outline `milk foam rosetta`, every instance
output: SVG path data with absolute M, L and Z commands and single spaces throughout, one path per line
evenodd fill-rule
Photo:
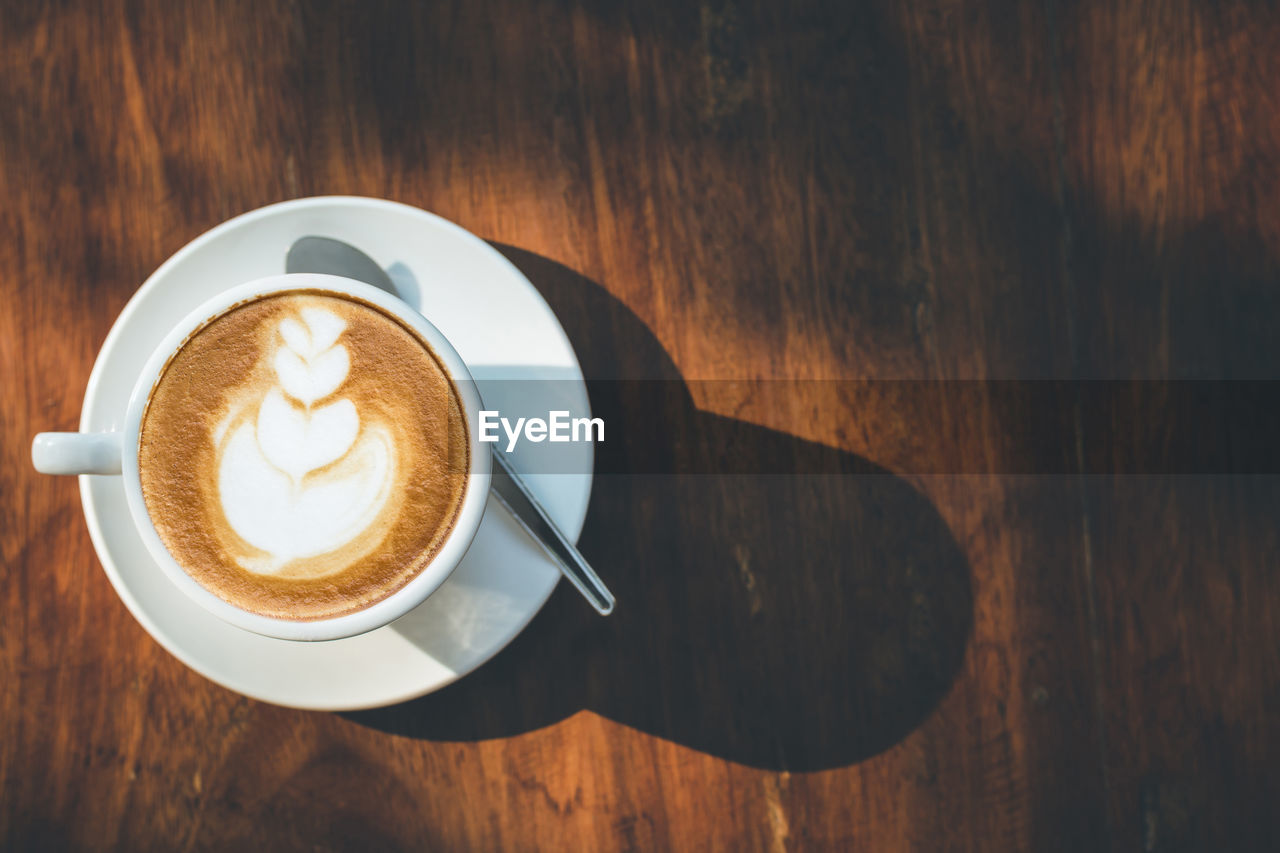
M 171 359 L 153 391 L 143 421 L 139 465 L 148 512 L 168 550 L 192 577 L 227 601 L 254 612 L 287 619 L 325 618 L 360 609 L 394 592 L 425 567 L 452 526 L 464 493 L 470 451 L 457 392 L 427 345 L 395 319 L 352 299 L 317 292 L 265 297 L 210 319 Z
M 340 317 L 322 308 L 303 308 L 298 319 L 287 317 L 278 324 L 281 340 L 270 360 L 277 383 L 267 391 L 259 406 L 218 445 L 218 488 L 222 512 L 233 531 L 266 557 L 244 556 L 237 558 L 243 569 L 273 575 L 294 560 L 330 553 L 360 537 L 386 508 L 395 472 L 396 450 L 387 429 L 366 414 L 363 423 L 354 401 L 336 395 L 349 374 L 350 360 L 346 347 L 338 340 L 346 324 Z M 341 570 L 340 564 L 308 562 L 299 574 L 317 578 Z M 372 546 L 374 537 L 366 537 L 366 545 Z

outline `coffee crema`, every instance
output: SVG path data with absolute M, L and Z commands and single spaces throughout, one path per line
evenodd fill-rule
M 153 388 L 142 418 L 138 461 L 144 503 L 162 542 L 182 568 L 210 592 L 243 610 L 280 619 L 303 621 L 337 617 L 366 608 L 399 590 L 428 565 L 455 524 L 466 490 L 471 452 L 464 414 L 456 388 L 430 346 L 396 318 L 352 297 L 321 291 L 299 291 L 266 296 L 234 306 L 204 322 L 169 360 Z

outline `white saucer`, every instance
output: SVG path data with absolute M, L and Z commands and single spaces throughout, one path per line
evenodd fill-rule
M 555 408 L 589 417 L 589 404 L 578 361 L 556 316 L 529 281 L 496 250 L 461 228 L 422 210 L 383 200 L 348 197 L 318 197 L 276 204 L 239 216 L 196 238 L 162 265 L 126 305 L 104 343 L 88 382 L 80 427 L 81 431 L 121 430 L 129 393 L 148 355 L 171 326 L 213 294 L 239 283 L 283 271 L 285 252 L 296 238 L 310 234 L 339 238 L 362 249 L 390 271 L 405 300 L 416 307 L 449 339 L 474 375 L 481 392 L 556 387 Z M 166 650 L 208 679 L 250 697 L 285 706 L 321 710 L 348 710 L 393 704 L 434 691 L 480 666 L 514 638 L 546 602 L 560 575 L 556 567 L 492 498 L 471 548 L 449 580 L 421 606 L 393 624 L 355 638 L 317 643 L 283 641 L 245 632 L 214 617 L 182 594 L 149 556 L 130 519 L 119 477 L 81 476 L 81 495 L 91 538 L 107 574 L 126 607 Z M 586 515 L 593 476 L 589 473 L 530 475 L 528 484 L 563 530 L 576 540 Z M 485 406 L 518 414 L 537 401 L 485 398 Z M 582 457 L 568 470 L 592 471 L 592 445 L 577 443 L 564 446 Z M 556 383 L 486 383 L 495 379 L 557 379 Z

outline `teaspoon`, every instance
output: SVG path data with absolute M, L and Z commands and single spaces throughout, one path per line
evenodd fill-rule
M 494 467 L 491 480 L 492 492 L 526 532 L 558 565 L 562 573 L 601 615 L 612 613 L 615 598 L 575 546 L 559 528 L 499 451 L 493 450 Z M 304 236 L 293 243 L 286 256 L 286 272 L 331 274 L 366 282 L 399 297 L 390 276 L 370 257 L 355 247 L 339 240 L 316 236 Z

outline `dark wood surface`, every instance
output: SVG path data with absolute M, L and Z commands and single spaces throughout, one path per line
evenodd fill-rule
M 1273 850 L 1280 847 L 1280 478 L 1270 475 L 1126 465 L 1178 427 L 1160 414 L 1109 418 L 1079 403 L 1089 381 L 1280 378 L 1280 13 L 1273 4 L 995 2 L 829 3 L 26 3 L 13 0 L 0 16 L 0 452 L 0 849 L 461 849 Z M 581 545 L 620 594 L 617 615 L 604 622 L 562 588 L 526 633 L 485 668 L 436 695 L 383 711 L 341 715 L 292 711 L 246 699 L 202 679 L 164 652 L 126 612 L 100 569 L 83 523 L 75 480 L 37 477 L 28 460 L 34 432 L 75 427 L 91 362 L 119 310 L 152 269 L 191 238 L 229 217 L 271 202 L 319 193 L 383 196 L 429 209 L 496 243 L 549 298 L 590 374 L 659 377 L 679 392 L 650 399 L 626 389 L 592 401 L 617 420 L 644 417 L 693 445 L 633 436 L 606 450 Z M 1010 380 L 1014 395 L 922 398 L 892 382 L 855 394 L 795 381 L 771 398 L 705 379 Z M 679 452 L 692 470 L 714 470 L 718 442 L 808 473 L 648 476 L 647 462 Z M 1043 379 L 1074 380 L 1048 419 L 1066 426 L 1037 464 L 1020 464 L 1038 407 L 1017 402 Z

